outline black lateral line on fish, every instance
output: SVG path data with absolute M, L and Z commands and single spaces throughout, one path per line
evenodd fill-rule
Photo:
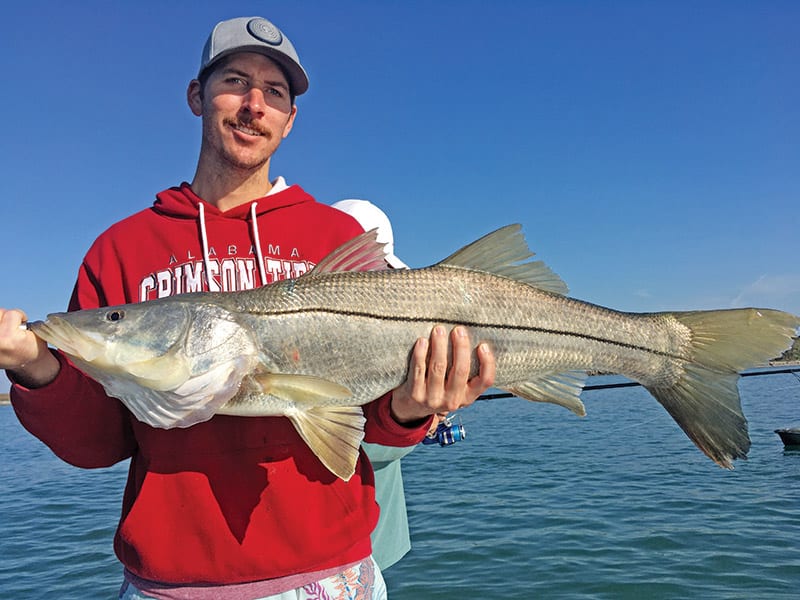
M 631 350 L 636 350 L 684 362 L 685 357 L 662 351 L 642 346 L 581 333 L 528 326 L 466 321 L 456 321 L 444 318 L 388 316 L 374 313 L 339 310 L 317 307 L 288 310 L 260 311 L 251 311 L 252 314 L 275 316 L 314 313 L 322 313 L 367 318 L 384 321 L 396 321 L 417 323 L 424 322 L 432 322 L 450 325 L 463 325 L 469 327 L 478 327 L 530 332 L 570 337 L 602 343 Z

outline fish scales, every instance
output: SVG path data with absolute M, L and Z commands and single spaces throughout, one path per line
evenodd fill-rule
M 271 356 L 279 370 L 299 369 L 303 373 L 341 380 L 355 392 L 354 403 L 363 403 L 399 385 L 405 379 L 410 349 L 417 338 L 428 336 L 435 325 L 466 325 L 473 341 L 487 341 L 497 354 L 497 386 L 526 380 L 540 373 L 553 373 L 578 369 L 615 372 L 653 384 L 670 385 L 678 375 L 677 364 L 686 359 L 689 329 L 667 315 L 639 315 L 622 313 L 546 292 L 506 278 L 467 269 L 435 267 L 417 270 L 331 273 L 286 284 L 269 286 L 237 295 L 226 303 L 256 330 L 265 350 L 284 344 L 284 356 Z M 300 362 L 292 358 L 296 349 L 303 358 Z M 363 368 L 370 368 L 370 377 L 363 377 Z M 478 367 L 476 358 L 471 369 L 476 372 Z M 365 378 L 371 385 L 358 385 Z

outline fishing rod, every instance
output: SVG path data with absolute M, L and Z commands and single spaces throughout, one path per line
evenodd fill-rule
M 740 373 L 740 377 L 749 377 L 767 375 L 791 373 L 797 377 L 800 372 L 800 365 L 793 365 L 785 367 L 781 367 L 755 371 L 748 371 Z M 602 384 L 592 384 L 584 386 L 583 391 L 632 387 L 642 386 L 639 382 L 628 381 L 622 382 Z M 496 394 L 485 394 L 478 397 L 477 400 L 487 400 L 516 397 L 512 393 L 498 393 Z

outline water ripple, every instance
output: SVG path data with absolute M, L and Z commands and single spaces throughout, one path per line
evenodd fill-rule
M 449 448 L 419 447 L 403 461 L 413 552 L 385 573 L 392 600 L 433 600 L 463 596 L 487 599 L 573 598 L 590 599 L 757 598 L 794 599 L 800 586 L 800 501 L 800 452 L 785 451 L 773 429 L 797 422 L 800 411 L 800 385 L 789 376 L 748 377 L 740 385 L 753 443 L 749 460 L 738 462 L 734 471 L 721 470 L 699 453 L 665 412 L 643 389 L 631 388 L 584 393 L 589 415 L 582 420 L 558 407 L 528 403 L 515 399 L 483 402 L 461 412 L 468 439 Z M 115 597 L 122 570 L 113 555 L 112 544 L 127 467 L 85 472 L 60 462 L 18 425 L 9 407 L 0 407 L 0 454 L 2 461 L 0 504 L 0 598 L 19 600 L 53 597 L 68 600 Z

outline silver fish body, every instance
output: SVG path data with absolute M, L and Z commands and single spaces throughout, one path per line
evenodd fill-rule
M 508 226 L 476 241 L 440 263 L 423 269 L 363 271 L 353 269 L 375 264 L 383 252 L 371 233 L 358 238 L 321 262 L 313 271 L 299 278 L 244 292 L 190 294 L 145 303 L 51 316 L 33 328 L 36 333 L 69 354 L 113 395 L 121 398 L 141 420 L 160 427 L 188 426 L 220 413 L 245 416 L 282 415 L 290 418 L 303 438 L 332 472 L 347 480 L 352 474 L 363 433 L 363 417 L 359 407 L 397 387 L 406 377 L 410 353 L 416 339 L 428 336 L 435 325 L 465 325 L 474 344 L 487 341 L 495 353 L 497 364 L 496 386 L 530 400 L 553 402 L 584 415 L 579 397 L 586 371 L 618 373 L 640 382 L 660 401 L 699 448 L 720 465 L 730 468 L 732 459 L 745 457 L 750 443 L 737 389 L 738 372 L 776 357 L 790 344 L 800 319 L 780 311 L 757 309 L 644 314 L 623 313 L 567 297 L 565 285 L 543 263 L 527 261 L 532 256 L 517 226 Z M 77 341 L 84 337 L 102 340 L 105 351 L 86 352 Z M 122 312 L 123 318 L 115 321 L 108 316 Z
M 647 384 L 672 385 L 680 374 L 679 361 L 685 361 L 689 330 L 669 315 L 643 315 L 618 313 L 480 271 L 436 266 L 417 270 L 366 272 L 345 272 L 281 283 L 219 300 L 255 333 L 262 353 L 262 363 L 270 373 L 298 373 L 340 383 L 352 392 L 351 404 L 364 404 L 404 382 L 412 346 L 418 337 L 428 337 L 436 324 L 466 326 L 473 342 L 488 341 L 497 359 L 497 387 L 505 388 L 577 370 L 596 370 L 623 374 Z

